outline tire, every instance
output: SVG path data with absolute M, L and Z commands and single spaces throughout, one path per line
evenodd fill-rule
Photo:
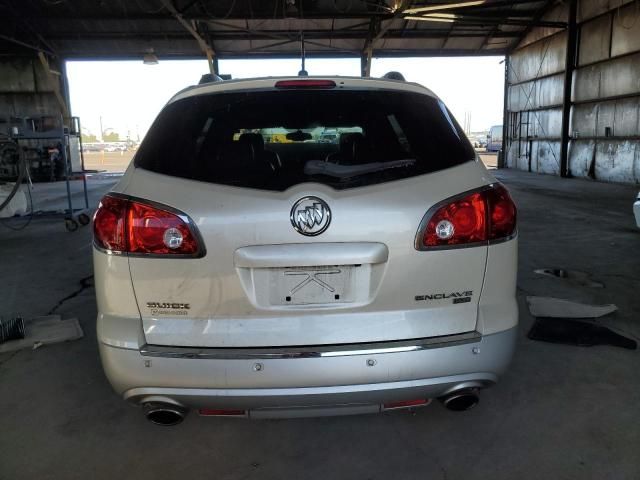
M 90 218 L 87 214 L 83 213 L 82 213 L 78 215 L 77 220 L 78 221 L 80 225 L 85 226 L 89 224 L 90 222 Z
M 71 218 L 67 218 L 66 220 L 65 218 L 65 227 L 67 231 L 72 232 L 77 230 L 79 226 L 77 221 Z

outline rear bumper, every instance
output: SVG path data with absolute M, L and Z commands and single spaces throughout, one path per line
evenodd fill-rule
M 305 410 L 318 414 L 326 408 L 340 406 L 350 413 L 376 411 L 382 403 L 412 399 L 439 397 L 462 387 L 486 387 L 496 382 L 511 361 L 516 341 L 516 327 L 500 332 L 482 337 L 472 335 L 447 337 L 442 343 L 428 343 L 425 348 L 413 349 L 401 348 L 384 350 L 371 348 L 343 349 L 331 355 L 299 355 L 275 357 L 261 354 L 215 356 L 223 349 L 203 349 L 204 355 L 194 358 L 193 351 L 183 356 L 178 348 L 175 352 L 129 349 L 100 344 L 100 352 L 105 372 L 115 390 L 127 400 L 137 404 L 153 401 L 169 401 L 189 408 L 250 409 L 252 417 L 277 412 L 288 412 L 285 416 L 294 416 Z

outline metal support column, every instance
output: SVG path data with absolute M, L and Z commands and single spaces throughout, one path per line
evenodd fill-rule
M 575 69 L 577 57 L 578 36 L 577 19 L 577 0 L 569 0 L 569 13 L 567 33 L 567 46 L 565 68 L 563 100 L 561 141 L 560 160 L 560 176 L 566 178 L 571 176 L 569 164 L 570 121 L 573 75 Z
M 504 60 L 505 70 L 504 88 L 503 111 L 503 124 L 502 147 L 498 153 L 497 162 L 497 169 L 505 168 L 506 162 L 505 158 L 509 144 L 509 114 L 508 103 L 509 81 L 509 56 L 507 55 Z
M 217 56 L 214 56 L 213 59 L 213 64 L 214 74 L 219 75 L 220 70 L 219 69 L 219 61 Z
M 69 115 L 72 117 L 73 113 L 71 110 L 71 106 L 69 85 L 67 73 L 66 63 L 66 59 L 59 59 L 58 64 L 59 62 L 59 70 L 61 74 L 60 78 L 60 82 L 62 87 L 62 94 L 65 102 L 68 107 L 69 111 Z
M 371 72 L 372 50 L 371 48 L 368 48 L 367 51 L 362 53 L 361 58 L 361 77 L 369 77 Z

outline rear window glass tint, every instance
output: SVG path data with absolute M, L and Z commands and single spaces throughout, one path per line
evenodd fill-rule
M 462 131 L 442 102 L 427 95 L 383 90 L 277 90 L 239 92 L 193 96 L 171 103 L 163 109 L 149 131 L 136 155 L 136 166 L 163 174 L 207 182 L 251 188 L 281 191 L 303 182 L 317 182 L 340 189 L 380 183 L 442 170 L 474 159 L 475 153 Z

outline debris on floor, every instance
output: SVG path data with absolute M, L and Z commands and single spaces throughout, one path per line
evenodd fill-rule
M 591 279 L 591 274 L 584 272 L 575 270 L 555 269 L 546 268 L 544 269 L 538 269 L 534 270 L 534 273 L 567 280 L 568 281 L 577 285 L 595 288 L 604 288 L 604 283 L 597 281 Z
M 22 337 L 14 335 L 14 339 L 0 343 L 0 353 L 8 352 L 28 348 L 37 348 L 42 345 L 57 343 L 79 339 L 83 337 L 83 332 L 77 318 L 62 319 L 60 315 L 48 315 L 24 321 L 23 326 L 24 329 Z
M 582 346 L 609 345 L 634 350 L 637 348 L 637 342 L 622 335 L 618 334 L 607 328 L 593 323 L 563 318 L 546 318 L 537 318 L 533 326 L 527 335 L 529 339 L 554 343 Z
M 575 318 L 597 318 L 611 313 L 617 310 L 617 306 L 613 304 L 597 305 L 590 305 L 552 297 L 532 296 L 527 296 L 526 299 L 530 313 L 536 317 Z

